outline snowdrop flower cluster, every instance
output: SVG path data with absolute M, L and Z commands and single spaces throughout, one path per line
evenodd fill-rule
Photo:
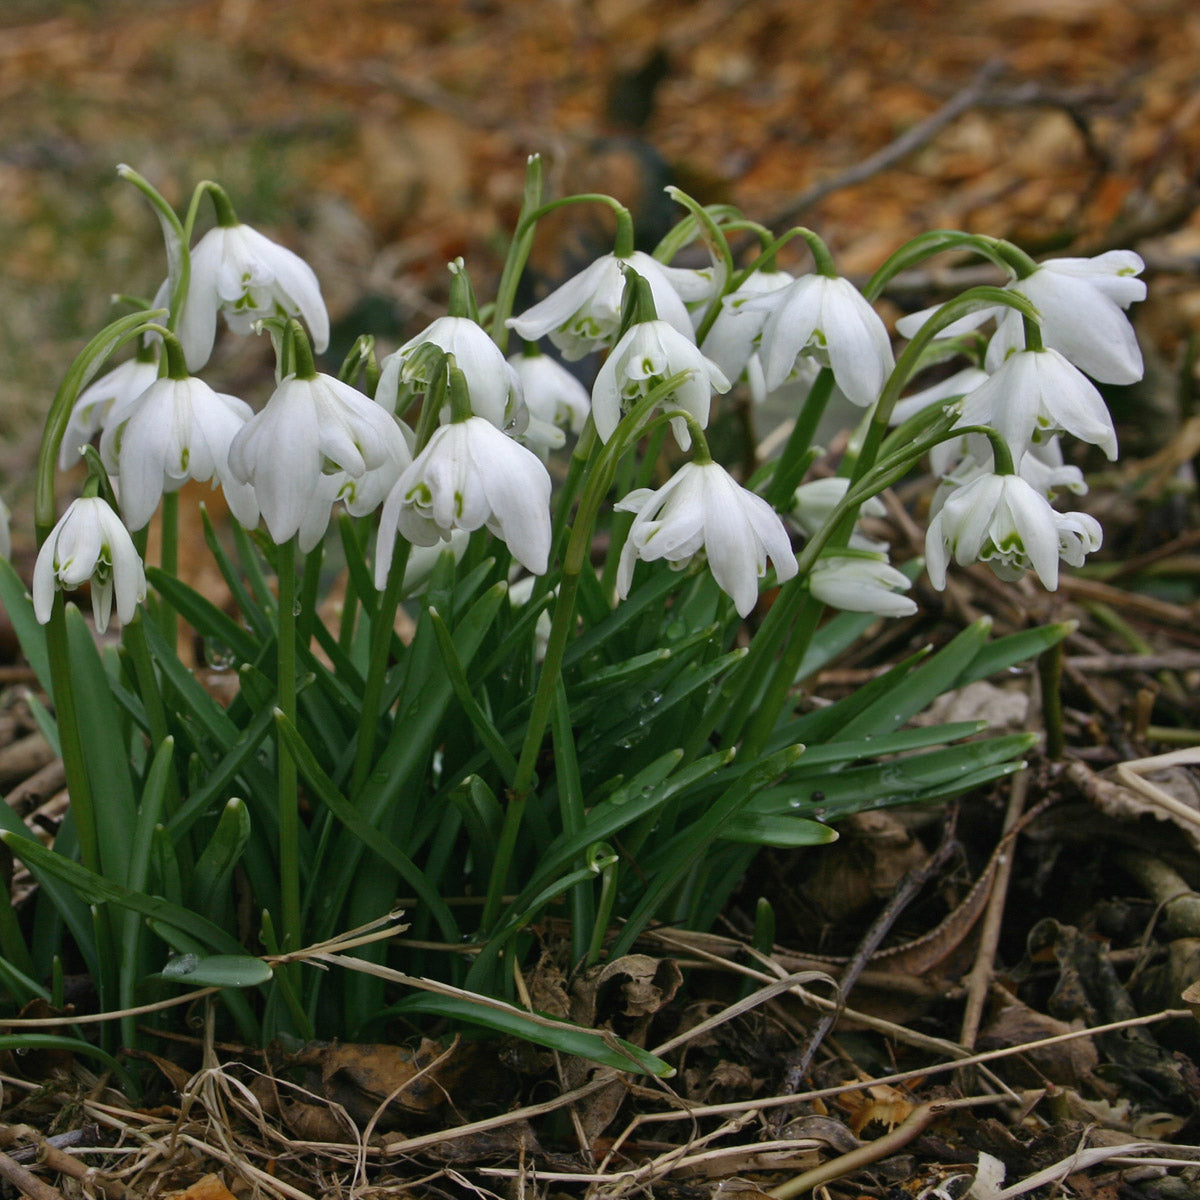
M 454 262 L 451 310 L 381 359 L 374 398 L 313 366 L 308 343 L 319 353 L 329 344 L 329 320 L 316 276 L 300 257 L 238 221 L 216 188 L 217 225 L 191 248 L 187 273 L 173 270 L 158 299 L 176 304 L 166 329 L 147 327 L 138 357 L 112 369 L 80 394 L 60 447 L 63 466 L 97 433 L 103 466 L 115 477 L 127 526 L 143 529 L 163 496 L 192 478 L 223 487 L 235 520 L 308 551 L 323 539 L 334 504 L 361 518 L 381 508 L 374 566 L 377 586 L 386 584 L 398 537 L 426 549 L 486 528 L 534 575 L 551 568 L 550 478 L 543 461 L 586 428 L 623 451 L 644 431 L 622 423 L 635 407 L 645 420 L 666 420 L 685 453 L 699 437 L 696 455 L 658 489 L 638 488 L 616 506 L 635 517 L 620 554 L 616 592 L 627 595 L 638 559 L 683 566 L 700 556 L 743 615 L 751 609 L 770 560 L 781 583 L 797 575 L 797 562 L 778 507 L 805 539 L 817 538 L 847 493 L 847 478 L 810 480 L 773 507 L 712 462 L 703 439 L 716 397 L 744 378 L 755 401 L 797 379 L 811 384 L 820 371 L 854 404 L 872 410 L 888 387 L 896 365 L 888 330 L 862 291 L 834 273 L 827 249 L 805 230 L 817 269 L 799 276 L 776 268 L 774 247 L 762 254 L 762 269 L 739 274 L 714 252 L 710 270 L 680 269 L 628 248 L 604 254 L 524 312 L 495 322 L 525 339 L 525 351 L 505 358 L 503 340 L 480 324 L 462 261 Z M 926 544 L 930 577 L 941 588 L 949 562 L 987 561 L 1006 578 L 1030 567 L 1048 587 L 1057 581 L 1058 561 L 1077 563 L 1100 543 L 1100 527 L 1083 513 L 1055 513 L 1052 495 L 1085 490 L 1080 471 L 1064 462 L 1059 438 L 1070 434 L 1116 457 L 1116 433 L 1094 382 L 1129 382 L 1141 373 L 1141 357 L 1125 310 L 1145 293 L 1138 256 L 1121 251 L 1090 258 L 1018 263 L 1006 285 L 1037 319 L 1003 306 L 988 307 L 940 330 L 944 339 L 959 338 L 993 319 L 997 327 L 980 361 L 891 405 L 894 424 L 938 404 L 963 436 L 945 438 L 931 454 L 939 482 Z M 806 585 L 814 596 L 835 607 L 897 616 L 912 611 L 909 578 L 889 564 L 887 545 L 854 529 L 837 544 L 813 548 Z M 271 325 L 277 341 L 296 346 L 273 393 L 257 414 L 242 399 L 216 392 L 194 375 L 211 355 L 219 314 L 236 334 Z M 568 361 L 604 352 L 590 389 L 534 343 L 546 337 Z M 400 419 L 415 399 L 436 397 L 418 436 Z M 928 311 L 901 319 L 899 333 L 921 338 Z M 74 580 L 79 569 L 50 558 L 42 576 Z M 1007 447 L 998 464 L 984 426 Z M 109 561 L 99 552 L 69 557 L 71 563 Z M 867 499 L 859 514 L 882 514 L 878 500 Z
M 1090 259 L 1051 259 L 1005 286 L 1033 303 L 1038 313 L 1037 344 L 1027 345 L 1024 321 L 1016 309 L 985 308 L 943 329 L 943 337 L 954 336 L 997 319 L 981 368 L 971 367 L 895 405 L 892 421 L 904 420 L 928 404 L 949 400 L 957 428 L 991 427 L 1004 441 L 1016 472 L 997 476 L 992 449 L 987 439 L 974 434 L 942 445 L 933 457 L 941 482 L 934 498 L 926 548 L 931 581 L 943 587 L 947 562 L 986 561 L 1001 578 L 1013 579 L 1030 567 L 1048 589 L 1057 586 L 1059 558 L 1077 566 L 1101 544 L 1102 532 L 1093 518 L 1083 513 L 1054 511 L 1049 500 L 1062 490 L 1080 494 L 1087 490 L 1078 468 L 1064 464 L 1060 435 L 1067 434 L 1100 448 L 1111 461 L 1117 457 L 1116 433 L 1104 399 L 1088 375 L 1103 383 L 1129 383 L 1141 377 L 1143 359 L 1124 309 L 1145 296 L 1141 259 L 1129 251 L 1115 251 Z M 914 337 L 932 315 L 930 309 L 899 320 L 898 330 Z

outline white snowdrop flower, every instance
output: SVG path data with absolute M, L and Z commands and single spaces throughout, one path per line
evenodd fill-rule
M 117 403 L 134 399 L 158 379 L 158 363 L 135 358 L 126 361 L 99 377 L 80 393 L 73 407 L 66 432 L 60 445 L 58 464 L 60 470 L 66 470 L 80 457 L 83 448 L 105 424 L 108 414 Z
M 917 604 L 909 597 L 899 594 L 910 589 L 913 583 L 902 572 L 890 565 L 883 554 L 869 556 L 832 554 L 818 559 L 808 577 L 808 583 L 811 593 L 826 604 L 844 611 L 872 613 L 890 617 L 911 616 L 917 611 Z
M 1018 475 L 985 473 L 952 491 L 931 521 L 926 534 L 926 558 L 930 581 L 940 590 L 945 587 L 946 570 L 951 557 L 961 566 L 984 560 L 999 578 L 1010 581 L 1018 578 L 1030 567 L 1049 591 L 1057 588 L 1060 550 L 1060 528 L 1081 531 L 1068 536 L 1072 552 L 1084 543 L 1085 527 L 1074 520 L 1083 514 L 1058 514 L 1045 497 Z
M 175 331 L 181 342 L 189 370 L 198 372 L 208 361 L 215 337 L 217 314 L 222 313 L 230 329 L 241 335 L 251 333 L 257 321 L 274 316 L 300 317 L 308 327 L 315 351 L 324 352 L 329 342 L 329 318 L 315 273 L 302 258 L 245 224 L 236 224 L 209 229 L 191 251 L 189 284 Z M 155 299 L 155 307 L 164 306 L 169 297 L 169 283 L 164 283 Z
M 90 580 L 93 611 L 97 631 L 103 633 L 107 629 L 114 600 L 121 623 L 130 622 L 147 589 L 144 568 L 128 530 L 105 500 L 98 497 L 83 497 L 73 501 L 53 528 L 43 544 L 36 560 L 32 584 L 34 610 L 38 621 L 44 624 L 50 619 L 56 589 L 73 590 Z
M 762 306 L 769 312 L 760 337 L 766 387 L 772 392 L 788 379 L 799 355 L 809 355 L 832 370 L 836 383 L 850 401 L 864 408 L 874 403 L 895 364 L 885 324 L 864 297 L 845 278 L 811 274 L 793 281 L 782 289 L 755 300 L 748 300 L 743 307 Z
M 1008 444 L 1016 460 L 1031 442 L 1059 432 L 1069 433 L 1083 441 L 1099 446 L 1111 461 L 1117 457 L 1117 440 L 1112 420 L 1102 396 L 1088 378 L 1056 350 L 1048 349 L 1033 351 L 1022 350 L 1012 353 L 986 381 L 963 398 L 958 425 L 987 425 L 997 430 Z
M 1028 298 L 1038 311 L 1043 344 L 1063 354 L 1073 364 L 1101 383 L 1129 384 L 1143 377 L 1143 360 L 1135 334 L 1125 312 L 1132 303 L 1145 299 L 1147 285 L 1137 277 L 1145 267 L 1142 258 L 1130 250 L 1113 250 L 1092 258 L 1066 258 L 1045 260 L 1025 279 L 1011 279 L 1005 286 Z M 986 366 L 993 372 L 1013 351 L 1024 348 L 1023 320 L 1018 312 L 1003 306 L 978 310 L 947 327 L 939 336 L 947 338 L 978 327 L 991 318 L 996 318 L 999 326 L 988 347 Z M 937 309 L 932 308 L 905 316 L 897 322 L 897 331 L 910 339 Z
M 235 479 L 252 486 L 272 540 L 281 545 L 305 527 L 311 538 L 314 505 L 332 488 L 332 481 L 322 482 L 324 476 L 335 476 L 341 471 L 356 481 L 374 470 L 392 471 L 397 462 L 408 463 L 410 454 L 399 424 L 386 410 L 349 385 L 329 375 L 319 374 L 304 378 L 289 375 L 281 381 L 263 409 L 248 420 L 230 444 L 229 465 Z M 346 481 L 340 480 L 328 499 L 331 503 Z M 325 503 L 325 524 L 330 510 Z
M 712 280 L 686 269 L 667 267 L 643 251 L 635 251 L 626 258 L 610 254 L 602 256 L 518 317 L 508 318 L 507 325 L 526 341 L 534 342 L 547 334 L 566 360 L 574 361 L 611 344 L 619 331 L 626 282 L 625 267 L 630 267 L 648 283 L 658 316 L 681 334 L 691 336 L 692 324 L 685 302 L 703 301 L 712 286 Z
M 764 380 L 759 347 L 760 336 L 769 314 L 763 307 L 747 307 L 747 301 L 783 289 L 795 280 L 790 273 L 782 271 L 755 271 L 737 289 L 722 298 L 720 311 L 704 339 L 702 348 L 706 356 L 718 365 L 727 378 L 735 381 L 746 371 L 755 402 L 766 398 Z
M 849 485 L 849 478 L 835 476 L 805 482 L 797 487 L 789 515 L 800 531 L 808 538 L 813 537 L 827 525 L 833 511 L 846 495 Z M 886 552 L 887 543 L 870 538 L 856 530 L 851 535 L 848 544 L 853 549 L 875 552 Z M 859 515 L 879 518 L 886 517 L 886 507 L 876 495 L 864 501 L 859 509 Z
M 390 408 L 401 384 L 428 385 L 427 368 L 428 360 L 416 352 L 430 344 L 453 356 L 456 365 L 464 374 L 473 413 L 488 420 L 499 429 L 504 429 L 511 423 L 521 402 L 522 390 L 518 375 L 483 327 L 468 317 L 442 316 L 382 361 L 380 378 L 376 393 L 381 403 Z
M 731 383 L 717 365 L 706 358 L 692 340 L 662 319 L 634 323 L 613 348 L 597 374 L 592 391 L 592 412 L 598 434 L 605 443 L 612 437 L 625 410 L 671 376 L 686 371 L 687 377 L 660 402 L 663 409 L 681 409 L 690 414 L 701 428 L 707 427 L 712 391 L 725 392 Z M 691 437 L 684 417 L 675 417 L 670 421 L 676 440 L 685 451 L 691 444 Z
M 228 458 L 231 441 L 253 414 L 249 406 L 235 396 L 218 393 L 197 377 L 157 378 L 141 393 L 119 399 L 110 410 L 99 447 L 104 466 L 119 477 L 121 511 L 130 529 L 140 529 L 148 523 L 164 493 L 177 490 L 189 479 L 221 483 L 234 518 L 251 529 L 258 523 L 258 507 L 253 488 L 231 476 Z
M 547 569 L 551 538 L 550 503 L 551 479 L 541 460 L 480 416 L 440 426 L 390 491 L 381 514 L 375 561 L 376 587 L 385 587 L 397 531 L 414 545 L 429 546 L 449 539 L 455 529 L 471 532 L 485 526 L 506 544 L 515 558 L 532 574 L 543 574 Z
M 796 574 L 797 562 L 781 518 L 765 500 L 737 484 L 719 463 L 687 462 L 659 490 L 637 489 L 615 505 L 616 509 L 636 514 L 621 554 L 617 579 L 617 592 L 623 599 L 628 595 L 636 562 L 664 559 L 675 569 L 684 569 L 698 553 L 704 553 L 716 584 L 731 597 L 740 616 L 750 613 L 758 597 L 758 581 L 765 576 L 769 557 L 781 584 Z

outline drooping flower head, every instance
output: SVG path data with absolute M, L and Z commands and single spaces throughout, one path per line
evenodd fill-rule
M 73 590 L 90 580 L 92 605 L 97 632 L 103 633 L 107 629 L 114 600 L 120 620 L 125 623 L 133 619 L 138 603 L 145 598 L 147 586 L 143 565 L 127 529 L 106 501 L 96 496 L 75 499 L 53 528 L 43 544 L 36 560 L 32 584 L 34 610 L 38 621 L 44 624 L 50 620 L 56 589 Z
M 432 345 L 451 357 L 464 375 L 473 411 L 500 429 L 507 428 L 516 415 L 522 400 L 522 387 L 516 372 L 483 327 L 469 317 L 445 316 L 437 319 L 381 362 L 381 374 L 376 393 L 381 403 L 391 406 L 401 384 L 418 384 L 426 387 L 431 381 L 427 369 L 431 357 L 419 353 L 423 347 Z
M 984 560 L 999 578 L 1012 582 L 1031 567 L 1048 591 L 1057 589 L 1060 552 L 1075 566 L 1082 561 L 1083 554 L 1100 546 L 1099 524 L 1085 514 L 1056 512 L 1045 497 L 1019 475 L 985 473 L 953 490 L 929 524 L 926 537 L 926 558 L 930 580 L 939 591 L 945 586 L 946 570 L 951 557 L 962 566 Z
M 1146 297 L 1146 284 L 1138 278 L 1145 265 L 1134 251 L 1113 250 L 1092 258 L 1047 259 L 1022 279 L 1011 278 L 1006 287 L 1028 298 L 1038 311 L 1043 345 L 1058 352 L 1099 383 L 1128 384 L 1142 378 L 1143 358 L 1125 309 Z M 991 318 L 997 319 L 997 329 L 989 343 L 985 365 L 989 371 L 996 371 L 1009 355 L 1025 346 L 1021 314 L 1006 306 L 979 310 L 943 329 L 941 337 L 949 337 L 978 327 Z M 906 316 L 897 321 L 897 331 L 911 338 L 937 309 L 930 308 Z
M 307 325 L 315 350 L 323 353 L 329 342 L 329 318 L 314 271 L 302 258 L 245 224 L 218 225 L 207 232 L 190 252 L 190 281 L 176 327 L 190 371 L 199 371 L 207 362 L 214 344 L 217 316 L 220 311 L 234 333 L 249 334 L 257 322 L 267 317 L 299 317 Z M 160 307 L 169 297 L 169 284 L 162 285 L 154 305 Z
M 1006 440 L 1015 459 L 1020 457 L 1029 445 L 1063 431 L 1101 448 L 1111 461 L 1117 457 L 1116 433 L 1104 399 L 1089 379 L 1062 354 L 1052 349 L 1016 351 L 1007 358 L 988 379 L 967 393 L 962 401 L 958 425 L 988 425 L 996 429 Z
M 808 577 L 808 586 L 812 595 L 831 606 L 845 611 L 875 613 L 882 616 L 897 617 L 913 615 L 917 610 L 916 602 L 901 593 L 909 590 L 913 583 L 902 572 L 889 564 L 883 554 L 867 554 L 851 555 L 831 553 L 818 559 Z
M 163 494 L 177 490 L 188 479 L 221 483 L 234 518 L 251 529 L 258 523 L 258 506 L 253 488 L 237 480 L 229 470 L 229 450 L 232 440 L 253 414 L 248 404 L 231 395 L 219 393 L 194 375 L 181 378 L 156 378 L 142 393 L 116 401 L 110 411 L 100 445 L 101 457 L 107 469 L 119 477 L 122 512 L 131 530 L 147 525 Z
M 380 518 L 375 567 L 376 586 L 383 589 L 390 568 L 397 531 L 415 545 L 429 546 L 449 539 L 455 530 L 473 531 L 485 526 L 506 544 L 515 558 L 534 575 L 546 573 L 551 539 L 550 504 L 551 480 L 545 466 L 533 452 L 518 444 L 483 417 L 473 416 L 441 425 L 391 489 Z
M 681 467 L 659 490 L 637 489 L 615 505 L 618 510 L 636 514 L 620 558 L 616 589 L 622 598 L 628 595 L 636 562 L 664 559 L 674 568 L 684 569 L 698 553 L 704 553 L 716 584 L 731 597 L 740 616 L 747 616 L 758 598 L 758 581 L 766 574 L 768 558 L 774 566 L 780 583 L 796 575 L 797 562 L 785 529 L 777 513 L 765 500 L 737 484 L 724 468 L 713 462 L 690 462 Z
M 865 408 L 875 402 L 894 363 L 889 337 L 881 318 L 848 279 L 811 273 L 759 299 L 747 301 L 743 308 L 763 307 L 769 312 L 761 336 L 766 389 L 773 392 L 788 379 L 800 355 L 811 355 L 823 366 L 831 367 L 837 385 L 851 402 Z
M 380 405 L 331 375 L 315 374 L 305 377 L 289 375 L 281 381 L 263 409 L 248 421 L 230 443 L 229 462 L 233 478 L 252 487 L 272 540 L 281 545 L 304 528 L 308 542 L 315 528 L 322 533 L 328 521 L 330 504 L 346 481 L 328 479 L 343 473 L 358 482 L 373 470 L 392 473 L 387 485 L 412 458 L 398 421 Z M 312 509 L 315 502 L 323 506 L 315 516 Z
M 660 402 L 663 409 L 681 409 L 692 417 L 701 428 L 707 428 L 712 392 L 726 392 L 731 383 L 717 365 L 705 357 L 689 335 L 684 335 L 664 320 L 635 321 L 612 350 L 597 374 L 592 391 L 592 412 L 597 432 L 603 441 L 610 440 L 626 410 L 672 376 L 685 372 L 687 377 Z M 670 421 L 676 440 L 685 451 L 692 443 L 686 420 L 677 416 Z
M 762 402 L 767 393 L 759 348 L 760 336 L 770 313 L 766 308 L 747 303 L 764 295 L 782 290 L 795 280 L 787 271 L 763 271 L 752 272 L 737 290 L 723 296 L 719 313 L 703 340 L 702 350 L 730 380 L 737 380 L 745 371 L 754 402 Z
M 581 431 L 590 411 L 591 401 L 587 389 L 572 373 L 553 358 L 535 351 L 510 355 L 508 361 L 518 375 L 529 420 L 526 429 L 518 435 L 518 440 L 538 452 L 559 448 L 565 444 L 565 429 L 577 434 Z
M 507 320 L 507 325 L 527 341 L 534 342 L 547 334 L 566 360 L 574 361 L 612 344 L 620 328 L 626 282 L 626 268 L 630 268 L 648 282 L 658 316 L 680 334 L 691 336 L 692 324 L 685 302 L 705 299 L 712 282 L 692 271 L 667 267 L 641 250 L 624 257 L 612 253 L 601 257 L 521 315 Z

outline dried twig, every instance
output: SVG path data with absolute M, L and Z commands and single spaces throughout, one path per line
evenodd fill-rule
M 955 822 L 953 816 L 949 819 L 940 845 L 920 867 L 908 872 L 895 888 L 886 905 L 871 925 L 838 981 L 842 996 L 848 995 L 863 971 L 900 915 L 913 899 L 941 869 L 955 848 L 954 834 Z M 838 1012 L 826 1013 L 819 1022 L 808 1042 L 789 1065 L 782 1084 L 782 1091 L 788 1093 L 796 1091 L 809 1069 L 817 1050 L 838 1019 Z
M 0 1150 L 0 1176 L 31 1200 L 64 1200 L 63 1194 L 55 1188 L 39 1179 L 30 1171 L 13 1160 L 9 1155 Z
M 779 230 L 792 223 L 796 217 L 832 193 L 863 182 L 895 165 L 910 154 L 922 148 L 965 112 L 983 102 L 990 86 L 1006 67 L 1002 59 L 986 61 L 968 84 L 928 118 L 914 126 L 875 153 L 846 170 L 813 185 L 765 222 L 770 228 Z
M 986 999 L 994 973 L 994 964 L 1012 870 L 1013 854 L 1011 848 L 997 864 L 988 903 L 982 923 L 979 943 L 972 968 L 966 979 L 967 995 L 959 1040 L 964 1046 L 974 1047 Z M 1021 771 L 1014 777 L 1004 824 L 1004 835 L 1015 829 L 1020 821 L 1028 793 L 1029 781 L 1028 771 Z

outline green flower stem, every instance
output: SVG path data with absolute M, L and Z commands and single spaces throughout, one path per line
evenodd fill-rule
M 543 175 L 540 155 L 534 154 L 528 158 L 521 211 L 518 216 L 517 230 L 510 244 L 498 285 L 492 317 L 491 336 L 501 350 L 506 350 L 509 332 L 506 321 L 511 316 L 520 279 L 532 248 L 537 219 L 534 215 L 542 205 Z
M 727 238 L 709 211 L 676 186 L 668 186 L 665 191 L 673 200 L 687 208 L 694 220 L 701 237 L 714 265 L 714 272 L 720 271 L 718 277 L 726 287 L 732 280 L 735 272 L 732 252 Z M 713 297 L 705 319 L 709 328 L 720 308 L 720 295 Z M 701 344 L 702 338 L 697 330 L 697 344 Z M 707 328 L 702 326 L 706 333 Z
M 161 692 L 146 638 L 143 613 L 139 608 L 131 621 L 122 629 L 122 643 L 128 655 L 146 714 L 151 744 L 155 747 L 161 746 L 169 733 Z
M 736 689 L 727 709 L 713 711 L 707 721 L 695 731 L 687 747 L 689 759 L 702 749 L 709 734 L 720 720 L 726 745 L 743 738 L 743 754 L 764 743 L 779 718 L 823 607 L 807 590 L 807 576 L 823 550 L 837 537 L 848 538 L 859 506 L 870 497 L 899 481 L 934 445 L 967 432 L 995 433 L 982 427 L 951 430 L 947 419 L 926 436 L 897 451 L 857 484 L 852 484 L 823 527 L 807 544 L 798 558 L 798 574 L 783 587 L 751 643 L 749 652 L 730 681 Z M 785 650 L 772 669 L 770 658 L 786 638 Z M 762 679 L 769 673 L 769 681 L 763 690 Z
M 169 312 L 165 313 L 168 325 L 173 330 L 177 326 L 190 281 L 190 239 L 195 219 L 195 211 L 205 188 L 216 184 L 200 183 L 194 191 L 186 223 L 181 223 L 174 209 L 146 179 L 123 163 L 117 168 L 119 176 L 135 186 L 149 202 L 159 220 L 164 239 L 168 266 L 169 296 Z
M 297 770 L 294 758 L 277 744 L 276 756 L 278 790 L 279 858 L 281 905 L 280 929 L 284 951 L 298 949 L 301 943 L 301 921 L 299 853 L 299 824 Z M 296 672 L 296 541 L 294 537 L 278 548 L 277 569 L 278 597 L 277 705 L 291 723 L 295 725 L 297 717 Z
M 834 382 L 832 371 L 826 367 L 821 370 L 813 384 L 790 434 L 784 450 L 777 463 L 765 497 L 777 511 L 788 511 L 792 506 L 793 496 L 811 460 L 809 452 L 818 426 L 832 394 Z
M 400 540 L 395 547 L 385 587 L 371 622 L 369 665 L 364 686 L 354 764 L 348 795 L 352 798 L 357 797 L 367 780 L 374 757 L 377 733 L 393 628 L 411 547 L 407 540 Z
M 507 319 L 511 314 L 518 282 L 531 248 L 534 228 L 539 220 L 560 208 L 583 203 L 599 203 L 608 207 L 615 213 L 616 223 L 613 255 L 622 259 L 630 257 L 635 249 L 634 228 L 630 210 L 610 195 L 598 193 L 584 193 L 562 198 L 545 204 L 539 204 L 541 179 L 539 162 L 536 177 L 527 174 L 525 198 L 508 256 L 502 274 L 492 319 L 492 337 L 503 351 L 507 344 Z
M 318 618 L 317 611 L 321 569 L 324 561 L 325 549 L 323 540 L 305 555 L 303 571 L 300 582 L 297 622 L 297 645 L 308 648 L 312 641 L 314 626 Z
M 956 230 L 934 230 L 915 237 L 896 250 L 874 273 L 863 289 L 863 295 L 870 301 L 877 300 L 892 279 L 938 253 L 956 250 L 970 250 L 1004 270 L 1015 269 L 1013 262 L 1005 252 L 1005 248 L 1021 254 L 1016 247 L 985 235 L 971 234 Z M 1026 255 L 1026 260 L 1032 268 L 1037 266 Z
M 586 479 L 575 520 L 566 547 L 548 643 L 531 708 L 493 864 L 480 928 L 489 929 L 499 915 L 506 879 L 528 796 L 535 782 L 536 765 L 553 707 L 566 646 L 575 626 L 576 599 L 582 570 L 590 569 L 589 558 L 593 532 L 600 508 L 611 486 L 621 458 L 643 433 L 643 424 L 655 406 L 674 391 L 687 376 L 682 371 L 666 379 L 641 399 L 620 423 L 612 438 L 604 445 Z

